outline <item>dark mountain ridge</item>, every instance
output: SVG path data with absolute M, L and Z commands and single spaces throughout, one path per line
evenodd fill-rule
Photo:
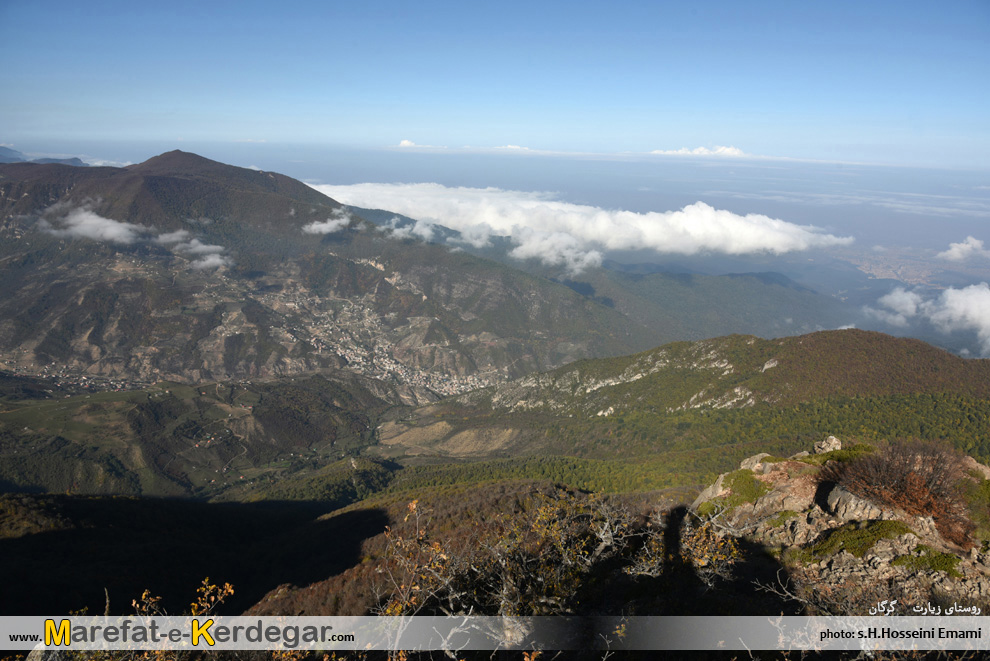
M 181 221 L 190 218 L 224 219 L 235 217 L 239 225 L 260 225 L 268 227 L 273 215 L 281 216 L 287 225 L 298 227 L 312 219 L 302 214 L 297 218 L 290 214 L 291 205 L 307 204 L 314 206 L 307 213 L 329 212 L 340 207 L 338 203 L 302 183 L 283 175 L 230 166 L 193 154 L 176 150 L 124 168 L 104 167 L 81 169 L 65 168 L 55 164 L 43 166 L 27 163 L 0 165 L 0 216 L 30 215 L 57 202 L 78 205 L 88 202 L 95 213 L 118 221 L 144 224 L 164 231 L 184 227 Z
M 341 209 L 340 204 L 302 183 L 281 175 L 227 165 L 175 150 L 127 168 L 86 168 L 19 163 L 0 166 L 0 271 L 10 287 L 0 301 L 0 354 L 7 364 L 28 373 L 40 373 L 43 367 L 148 382 L 164 379 L 186 382 L 316 372 L 346 367 L 409 386 L 409 401 L 467 388 L 592 355 L 611 355 L 651 345 L 654 333 L 558 284 L 479 258 L 415 240 L 395 238 Z

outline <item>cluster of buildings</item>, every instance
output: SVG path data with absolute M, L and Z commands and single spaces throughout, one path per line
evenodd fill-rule
M 42 366 L 40 370 L 34 369 L 27 369 L 13 360 L 3 360 L 3 369 L 13 375 L 33 378 L 50 383 L 55 388 L 73 391 L 99 392 L 112 391 L 116 392 L 146 388 L 153 384 L 131 379 L 90 374 L 81 374 L 79 370 L 68 365 L 59 365 L 53 362 Z
M 294 337 L 307 341 L 321 353 L 336 354 L 345 360 L 349 370 L 374 378 L 424 388 L 443 396 L 459 394 L 497 383 L 491 376 L 478 375 L 456 376 L 436 373 L 411 367 L 396 360 L 393 355 L 393 344 L 386 339 L 389 331 L 384 328 L 380 317 L 371 309 L 347 299 L 332 299 L 329 305 L 337 310 L 327 310 L 322 301 L 299 293 L 279 292 L 265 295 L 259 300 L 272 307 L 288 307 L 296 311 L 305 310 L 310 321 L 305 329 L 293 328 L 288 329 Z

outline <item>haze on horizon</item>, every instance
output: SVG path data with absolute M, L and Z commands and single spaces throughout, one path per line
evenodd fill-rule
M 423 239 L 434 223 L 451 227 L 481 247 L 491 235 L 511 236 L 519 258 L 537 259 L 575 274 L 613 257 L 652 260 L 717 257 L 730 269 L 773 270 L 806 254 L 853 255 L 867 272 L 892 253 L 952 277 L 938 282 L 899 276 L 867 306 L 877 325 L 902 331 L 919 319 L 945 332 L 972 330 L 990 352 L 990 286 L 990 235 L 986 229 L 990 214 L 990 80 L 990 6 L 980 0 L 963 0 L 937 6 L 927 2 L 715 3 L 502 3 L 488 7 L 442 2 L 348 5 L 336 3 L 174 3 L 162 6 L 106 2 L 0 3 L 3 26 L 0 113 L 1 143 L 34 156 L 79 156 L 93 164 L 126 164 L 176 148 L 237 165 L 278 171 L 307 181 L 344 203 L 383 208 L 419 219 Z

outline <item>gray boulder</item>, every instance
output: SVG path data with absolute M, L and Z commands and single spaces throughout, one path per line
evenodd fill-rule
M 691 509 L 696 511 L 701 504 L 725 494 L 728 490 L 722 485 L 726 474 L 721 474 L 712 485 L 703 490 L 691 505 Z
M 829 435 L 826 439 L 816 442 L 813 447 L 815 454 L 821 454 L 832 451 L 841 449 L 842 445 L 840 440 L 834 436 Z
M 884 518 L 884 510 L 870 501 L 853 494 L 841 486 L 836 485 L 828 495 L 827 502 L 830 512 L 842 521 L 866 521 Z
M 755 470 L 758 465 L 762 463 L 762 459 L 771 455 L 768 453 L 760 453 L 746 459 L 741 462 L 740 467 L 742 469 L 751 470 Z

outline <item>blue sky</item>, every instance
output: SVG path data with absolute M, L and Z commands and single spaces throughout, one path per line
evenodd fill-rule
M 302 143 L 375 149 L 393 147 L 403 141 L 455 150 L 513 145 L 546 151 L 616 153 L 732 146 L 751 156 L 985 169 L 990 143 L 990 4 L 985 0 L 933 2 L 574 2 L 560 3 L 370 2 L 261 3 L 19 2 L 0 0 L 0 141 L 28 151 L 35 142 L 149 141 L 178 147 L 199 142 L 264 141 L 269 144 Z

